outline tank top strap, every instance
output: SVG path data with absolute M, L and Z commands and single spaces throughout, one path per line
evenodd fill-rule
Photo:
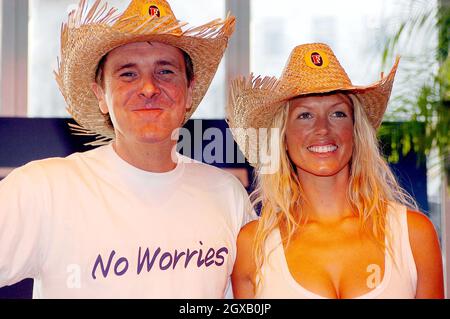
M 410 243 L 407 214 L 407 208 L 403 205 L 396 203 L 390 203 L 387 212 L 387 220 L 389 224 L 388 232 L 390 237 L 392 250 L 394 254 L 393 267 L 399 273 L 404 275 L 408 274 L 414 291 L 416 290 L 417 282 L 417 271 Z

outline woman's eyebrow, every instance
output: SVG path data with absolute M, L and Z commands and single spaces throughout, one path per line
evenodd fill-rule
M 316 105 L 300 104 L 296 105 L 295 104 L 295 109 L 302 108 L 309 110 L 313 110 L 316 109 Z M 345 105 L 350 108 L 353 107 L 346 102 L 344 101 L 339 101 L 329 106 L 329 108 L 333 108 L 341 105 Z
M 343 104 L 344 105 L 345 105 L 351 108 L 351 104 L 350 106 L 347 102 L 343 101 L 340 101 L 342 102 L 338 102 L 330 106 L 331 107 L 335 107 Z

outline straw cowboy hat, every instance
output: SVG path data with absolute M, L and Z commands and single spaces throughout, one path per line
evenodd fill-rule
M 273 77 L 254 77 L 252 73 L 248 78 L 241 77 L 232 81 L 229 100 L 227 108 L 227 120 L 234 137 L 241 150 L 248 160 L 250 154 L 257 154 L 258 143 L 247 143 L 247 137 L 244 129 L 253 128 L 257 129 L 264 128 L 269 128 L 272 120 L 277 112 L 286 105 L 287 101 L 295 97 L 311 94 L 336 92 L 335 91 L 354 94 L 359 98 L 371 124 L 376 130 L 380 126 L 391 92 L 399 60 L 399 57 L 387 77 L 382 76 L 381 80 L 369 86 L 354 86 L 329 46 L 321 43 L 299 45 L 293 49 L 280 79 Z
M 179 22 L 174 15 L 168 3 L 163 0 L 132 0 L 127 9 L 122 13 L 117 13 L 117 8 L 108 8 L 108 4 L 98 0 L 88 9 L 87 0 L 81 0 L 77 9 L 70 13 L 67 22 L 63 24 L 61 32 L 61 56 L 58 69 L 55 73 L 56 79 L 67 104 L 67 110 L 79 125 L 72 127 L 76 132 L 87 135 L 97 135 L 97 141 L 92 144 L 101 144 L 115 138 L 114 130 L 108 120 L 109 116 L 103 115 L 98 106 L 98 100 L 91 89 L 91 85 L 94 81 L 98 65 L 103 56 L 117 47 L 134 42 L 153 41 L 171 45 L 185 51 L 191 58 L 193 65 L 195 81 L 193 85 L 193 96 L 191 108 L 187 112 L 185 119 L 186 122 L 195 111 L 207 91 L 220 63 L 235 25 L 235 18 L 230 16 L 223 20 L 218 19 L 198 27 L 181 30 L 188 24 Z

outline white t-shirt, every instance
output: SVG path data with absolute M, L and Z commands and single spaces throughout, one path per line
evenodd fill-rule
M 247 192 L 235 177 L 221 170 L 178 154 L 179 162 L 175 170 L 165 173 L 150 173 L 131 166 L 116 154 L 111 144 L 85 153 L 77 153 L 65 158 L 55 158 L 32 162 L 14 171 L 0 183 L 0 286 L 10 285 L 26 278 L 35 278 L 33 298 L 222 298 L 226 295 L 236 254 L 236 240 L 239 230 L 252 217 Z

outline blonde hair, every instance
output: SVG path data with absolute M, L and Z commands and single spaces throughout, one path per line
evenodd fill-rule
M 347 196 L 354 212 L 358 213 L 361 229 L 371 236 L 381 249 L 387 248 L 390 254 L 392 254 L 389 244 L 392 240 L 386 221 L 386 215 L 388 204 L 392 202 L 400 203 L 410 208 L 417 209 L 415 201 L 401 188 L 385 160 L 381 155 L 375 129 L 371 125 L 359 100 L 355 95 L 347 94 L 353 104 L 354 120 L 353 137 L 354 141 L 350 169 L 350 180 L 347 191 Z M 262 280 L 261 268 L 267 257 L 265 253 L 265 242 L 270 233 L 279 226 L 284 226 L 287 231 L 287 238 L 283 238 L 288 246 L 293 235 L 300 225 L 307 222 L 307 216 L 302 215 L 302 204 L 306 200 L 294 166 L 287 153 L 285 132 L 289 108 L 289 102 L 275 115 L 270 127 L 280 127 L 280 137 L 279 149 L 269 151 L 278 153 L 280 167 L 274 174 L 261 174 L 262 167 L 257 164 L 256 169 L 257 174 L 255 190 L 251 195 L 252 203 L 256 206 L 261 206 L 261 213 L 253 245 L 253 255 L 256 265 L 256 279 L 255 293 L 258 289 Z M 387 238 L 388 246 L 384 245 Z

